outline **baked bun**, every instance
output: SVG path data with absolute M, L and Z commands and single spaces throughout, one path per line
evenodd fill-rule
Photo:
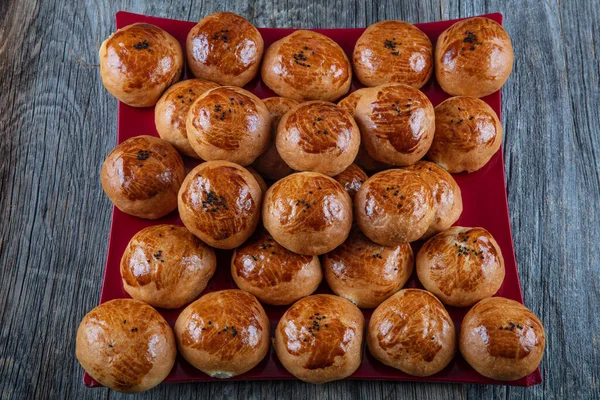
M 445 304 L 458 307 L 469 307 L 484 298 L 492 296 L 498 291 L 503 282 L 505 274 L 504 261 L 501 250 L 493 236 L 486 229 L 478 228 L 452 227 L 438 234 L 426 242 L 418 252 L 416 260 L 417 275 L 424 288 L 436 295 Z
M 358 166 L 355 164 L 351 164 L 346 169 L 337 175 L 332 178 L 339 182 L 353 200 L 359 189 L 362 185 L 368 178 L 367 174 Z
M 112 95 L 125 104 L 135 107 L 149 107 L 155 105 L 165 90 L 181 78 L 183 67 L 183 53 L 179 42 L 172 36 L 157 26 L 144 23 L 136 23 L 124 27 L 118 30 L 103 42 L 99 50 L 100 70 L 102 81 L 105 87 Z
M 352 78 L 352 70 L 349 60 L 342 48 L 333 40 L 319 33 L 305 30 L 298 30 L 274 43 L 266 51 L 261 70 L 262 79 L 267 86 L 280 96 L 293 98 L 300 101 L 307 100 L 318 100 L 333 101 L 345 95 L 349 90 Z
M 414 172 L 402 169 L 392 169 L 375 174 L 371 177 L 361 186 L 354 199 L 355 219 L 362 232 L 371 240 L 381 245 L 390 246 L 416 241 L 423 236 L 433 221 L 435 214 L 432 191 L 426 181 Z
M 322 174 L 311 172 L 302 172 L 290 175 L 278 181 L 269 188 L 264 197 L 262 213 L 264 226 L 278 243 L 292 252 L 305 255 L 319 255 L 330 251 L 345 241 L 350 231 L 352 223 L 352 201 L 341 185 L 333 179 Z
M 431 41 L 419 28 L 407 22 L 396 20 L 379 21 L 368 27 L 355 44 L 353 55 L 353 62 L 354 72 L 364 86 L 377 86 L 388 83 L 403 83 L 419 89 L 431 78 L 433 70 L 433 50 Z
M 368 325 L 367 342 L 369 350 L 373 356 L 383 363 L 410 375 L 423 377 L 432 375 L 444 369 L 452 360 L 456 352 L 456 337 L 454 324 L 445 308 L 437 298 L 427 291 L 418 289 L 403 289 L 382 303 L 373 313 Z
M 221 249 L 232 249 L 239 246 L 252 235 L 259 221 L 262 197 L 261 188 L 250 172 L 236 164 L 225 161 L 209 161 L 199 165 L 189 173 L 182 185 L 178 197 L 178 206 L 180 217 L 185 226 L 195 235 L 210 246 Z
M 170 326 L 158 312 L 144 302 L 130 299 L 116 299 L 102 304 L 93 309 L 84 317 L 79 326 L 76 339 L 76 355 L 79 362 L 89 375 L 102 385 L 117 391 L 127 393 L 138 393 L 153 388 L 165 379 L 174 365 L 177 352 L 173 333 Z
M 434 109 L 428 98 L 417 89 L 404 84 L 389 84 L 369 89 L 370 90 L 359 99 L 355 112 L 355 118 L 360 128 L 364 145 L 370 156 L 381 162 L 397 166 L 407 166 L 415 163 L 427 153 L 434 137 L 435 126 L 434 117 Z
M 499 149 L 502 142 L 503 130 L 502 125 L 493 109 L 482 100 L 472 97 L 454 97 L 446 100 L 435 108 L 435 135 L 427 157 L 447 170 L 452 173 L 467 172 L 473 172 L 483 167 Z
M 490 19 L 482 17 L 474 17 L 457 22 L 441 34 L 437 41 L 435 51 L 435 68 L 437 81 L 445 92 L 454 96 L 465 96 L 484 97 L 497 91 L 503 86 L 512 70 L 513 60 L 514 55 L 510 37 L 501 25 Z
M 189 79 L 178 83 L 170 87 L 162 96 L 156 104 L 155 109 L 155 123 L 158 134 L 163 139 L 168 141 L 181 153 L 187 156 L 195 158 L 199 158 L 189 143 L 186 126 L 187 115 L 190 107 L 197 98 L 208 90 L 218 87 L 219 85 L 215 83 L 198 79 Z
M 262 99 L 269 112 L 271 127 L 271 136 L 272 140 L 268 148 L 263 154 L 259 156 L 253 164 L 257 171 L 267 178 L 273 180 L 278 180 L 294 172 L 283 160 L 277 151 L 275 140 L 278 126 L 281 119 L 290 109 L 299 104 L 297 100 L 281 97 L 269 97 L 271 98 Z
M 527 308 L 516 301 L 500 297 L 492 297 L 480 301 L 467 313 L 462 322 L 459 340 L 460 352 L 468 363 L 478 372 L 488 378 L 505 381 L 517 380 L 526 376 L 535 371 L 541 361 L 545 347 L 545 333 L 543 325 L 536 315 Z
M 323 101 L 310 101 L 299 104 L 283 116 L 278 126 L 276 141 L 277 150 L 283 160 L 294 170 L 318 172 L 330 176 L 337 175 L 346 169 L 354 160 L 357 154 L 360 143 L 360 132 L 352 115 L 337 105 Z
M 253 94 L 243 89 L 232 86 L 223 86 L 206 92 L 193 103 L 189 111 L 186 124 L 189 142 L 194 151 L 204 160 L 226 160 L 245 166 L 250 164 L 267 149 L 270 141 L 270 134 L 269 113 L 263 102 Z
M 259 173 L 254 169 L 250 167 L 246 167 L 246 168 L 252 175 L 256 180 L 259 185 L 262 194 L 264 195 L 264 194 L 268 188 L 268 187 L 265 181 Z
M 111 151 L 103 163 L 101 173 L 101 181 L 104 191 L 118 209 L 127 214 L 142 218 L 155 219 L 165 216 L 177 208 L 177 193 L 185 176 L 185 168 L 181 157 L 174 147 L 167 141 L 151 136 L 142 135 L 125 140 Z
M 336 104 L 341 107 L 347 111 L 352 115 L 354 115 L 357 103 L 362 96 L 369 91 L 369 88 L 362 88 L 354 91 L 349 94 Z
M 322 273 L 319 258 L 315 256 L 309 256 L 293 253 L 280 245 L 265 231 L 260 231 L 234 251 L 231 263 L 231 271 L 233 279 L 239 288 L 256 296 L 262 303 L 274 305 L 287 305 L 313 293 L 317 288 L 322 279 Z
M 452 226 L 458 220 L 462 213 L 463 209 L 462 197 L 460 188 L 452 176 L 445 170 L 434 163 L 425 161 L 420 161 L 415 164 L 405 168 L 420 176 L 429 186 L 433 196 L 433 204 L 435 212 L 434 219 L 421 239 L 426 239 Z
M 345 242 L 331 252 L 323 256 L 323 269 L 328 284 L 334 293 L 351 301 L 359 307 L 364 308 L 374 308 L 403 287 L 412 273 L 414 262 L 413 253 L 411 247 L 407 242 L 394 246 L 381 246 L 371 241 L 358 230 L 354 230 Z
M 120 270 L 124 289 L 132 297 L 137 300 L 143 301 L 155 307 L 172 309 L 181 307 L 189 303 L 199 296 L 216 270 L 216 257 L 213 249 L 203 243 L 185 228 L 173 225 L 156 225 L 145 228 L 133 236 L 123 254 L 120 265 Z
M 264 48 L 264 43 L 261 35 L 254 25 L 239 15 L 229 12 L 220 12 L 205 17 L 189 31 L 187 38 L 186 45 L 188 66 L 195 77 L 216 82 L 222 85 L 244 86 L 257 75 Z
M 316 384 L 328 382 L 345 378 L 354 373 L 361 363 L 361 357 L 364 326 L 364 316 L 357 307 L 347 300 L 337 296 L 325 294 L 320 294 L 307 297 L 300 300 L 290 307 L 279 321 L 275 335 L 275 348 L 278 358 L 286 369 L 297 378 L 303 381 Z
M 255 297 L 250 294 L 240 290 L 223 290 L 206 294 L 191 304 L 182 311 L 176 322 L 174 329 L 178 347 L 181 354 L 191 365 L 212 377 L 223 379 L 230 378 L 244 373 L 255 367 L 267 354 L 270 344 L 270 325 L 269 320 L 263 308 Z

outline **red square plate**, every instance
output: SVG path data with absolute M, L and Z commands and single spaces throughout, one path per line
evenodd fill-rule
M 456 225 L 484 227 L 494 235 L 502 250 L 506 265 L 506 277 L 497 295 L 523 302 L 515 259 L 508 213 L 502 151 L 500 149 L 485 167 L 475 173 L 454 175 L 462 191 L 464 211 Z M 452 382 L 529 386 L 541 383 L 541 375 L 538 369 L 527 377 L 511 382 L 500 382 L 483 377 L 473 370 L 459 354 L 442 372 L 426 378 L 413 377 L 382 364 L 372 357 L 365 347 L 362 365 L 349 379 L 365 379 Z M 126 215 L 114 207 L 106 266 L 100 302 L 129 297 L 123 288 L 119 270 L 121 256 L 131 237 L 140 230 L 154 224 L 169 223 L 182 224 L 176 212 L 156 221 L 145 220 Z M 153 108 L 137 109 L 119 102 L 118 115 L 118 142 L 143 134 L 158 136 L 155 128 Z M 116 16 L 117 29 L 139 21 L 159 26 L 178 39 L 184 49 L 187 34 L 196 23 L 145 16 L 120 11 Z M 258 380 L 293 379 L 292 375 L 285 370 L 272 349 L 263 361 L 251 371 L 231 379 L 238 380 Z M 218 268 L 205 292 L 237 287 L 231 279 L 230 268 L 231 251 L 217 250 Z M 197 370 L 178 355 L 177 362 L 165 382 L 209 381 L 214 379 Z M 365 28 L 349 29 L 317 29 L 316 31 L 330 37 L 344 49 L 350 58 L 356 41 Z M 437 37 L 456 21 L 443 21 L 416 25 L 435 43 Z M 448 97 L 433 79 L 421 89 L 430 99 L 434 106 Z M 265 42 L 265 48 L 275 41 L 291 33 L 295 29 L 259 28 Z M 276 95 L 257 78 L 244 87 L 262 98 Z M 286 307 L 265 306 L 273 330 Z M 448 307 L 449 312 L 458 331 L 462 320 L 468 309 Z M 483 99 L 501 116 L 500 91 Z M 173 326 L 181 310 L 159 310 L 169 323 Z M 84 383 L 92 388 L 100 385 L 85 373 Z M 406 286 L 410 287 L 421 287 L 414 273 Z M 496 13 L 485 16 L 501 23 L 503 15 Z M 324 282 L 318 289 L 318 293 L 331 293 Z M 191 169 L 196 163 L 192 160 L 186 160 L 186 166 Z M 354 78 L 352 91 L 362 86 Z M 371 310 L 364 310 L 365 318 L 370 318 Z M 186 68 L 185 77 L 192 76 Z

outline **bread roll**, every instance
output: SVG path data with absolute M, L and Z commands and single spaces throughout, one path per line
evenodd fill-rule
M 102 304 L 90 311 L 82 320 L 77 331 L 76 342 L 76 355 L 79 362 L 89 375 L 105 387 L 124 393 L 138 393 L 153 388 L 165 379 L 174 365 L 177 352 L 172 329 L 159 313 L 144 302 L 130 299 L 117 299 Z
M 283 116 L 279 124 L 276 139 L 277 150 L 283 160 L 294 170 L 318 172 L 330 176 L 337 175 L 346 169 L 354 160 L 357 154 L 360 143 L 360 132 L 351 114 L 334 104 L 322 101 L 312 101 L 298 104 Z
M 155 123 L 158 134 L 161 138 L 170 142 L 181 154 L 195 158 L 199 158 L 189 143 L 186 126 L 187 115 L 191 105 L 200 95 L 209 90 L 220 86 L 215 83 L 199 79 L 189 79 L 178 83 L 172 86 L 164 93 L 155 106 Z
M 368 27 L 355 44 L 353 55 L 353 67 L 358 79 L 366 86 L 377 86 L 388 83 L 400 83 L 409 85 L 418 89 L 422 87 L 431 77 L 433 70 L 433 48 L 430 40 L 419 28 L 407 22 L 395 20 L 379 21 Z
M 244 373 L 255 367 L 267 354 L 270 343 L 270 323 L 265 311 L 255 297 L 250 294 L 240 290 L 223 290 L 206 294 L 191 304 L 183 310 L 178 318 L 174 329 L 178 347 L 181 354 L 191 365 L 212 377 L 223 379 L 230 378 Z
M 250 167 L 246 167 L 246 168 L 252 175 L 256 180 L 259 185 L 262 194 L 264 195 L 264 194 L 268 188 L 268 187 L 265 181 L 262 177 L 257 171 Z
M 319 255 L 330 251 L 345 241 L 350 231 L 352 223 L 352 201 L 341 185 L 331 178 L 321 174 L 312 172 L 302 172 L 290 175 L 272 185 L 265 194 L 262 213 L 264 226 L 278 243 L 289 250 L 299 254 L 308 255 Z
M 341 184 L 344 189 L 350 196 L 353 200 L 358 190 L 362 185 L 368 178 L 367 174 L 358 166 L 356 164 L 352 164 L 343 171 L 337 175 L 332 177 Z
M 426 242 L 418 252 L 416 260 L 417 274 L 420 281 L 426 289 L 436 295 L 445 304 L 458 307 L 470 306 L 482 299 L 494 295 L 502 285 L 505 274 L 504 261 L 501 250 L 494 238 L 487 230 L 480 228 L 453 227 L 438 234 Z
M 435 374 L 444 369 L 452 360 L 456 351 L 456 336 L 454 324 L 445 308 L 439 300 L 429 292 L 417 289 L 403 289 L 385 301 L 374 311 L 369 323 L 367 338 L 367 342 L 369 350 L 373 356 L 383 363 L 410 375 L 423 377 Z
M 492 297 L 480 301 L 467 313 L 462 322 L 459 340 L 460 351 L 467 362 L 479 373 L 489 378 L 504 381 L 510 381 L 522 378 L 535 371 L 541 361 L 545 347 L 545 332 L 542 324 L 536 315 L 524 306 L 515 301 L 500 297 Z
M 216 82 L 222 85 L 244 86 L 257 75 L 264 48 L 264 44 L 261 34 L 251 23 L 239 15 L 229 12 L 221 12 L 214 14 L 208 15 L 192 28 L 188 34 L 186 45 L 188 65 L 192 73 L 195 77 Z
M 203 243 L 185 228 L 173 225 L 154 225 L 141 230 L 133 236 L 124 252 L 121 260 L 120 269 L 124 289 L 134 299 L 143 301 L 155 307 L 172 309 L 181 307 L 193 301 L 206 287 L 216 268 L 216 257 L 213 249 Z
M 144 23 L 136 23 L 124 27 L 118 30 L 103 42 L 99 51 L 100 73 L 104 86 L 112 95 L 125 104 L 135 107 L 149 107 L 155 105 L 165 90 L 181 78 L 183 67 L 183 53 L 179 42 L 172 36 L 157 26 Z
M 267 86 L 280 96 L 293 98 L 300 101 L 307 100 L 315 100 L 334 101 L 347 93 L 350 87 L 352 76 L 352 69 L 348 58 L 343 50 L 338 44 L 328 37 L 316 32 L 304 30 L 298 30 L 272 44 L 266 51 L 261 70 L 262 79 Z
M 232 249 L 239 246 L 252 235 L 259 221 L 262 197 L 261 188 L 252 174 L 239 165 L 225 161 L 210 161 L 199 165 L 189 173 L 182 185 L 178 197 L 178 206 L 180 217 L 185 226 L 195 235 L 210 246 L 222 249 Z
M 508 34 L 501 25 L 490 19 L 482 17 L 475 17 L 456 22 L 439 36 L 435 50 L 435 68 L 437 81 L 445 92 L 454 96 L 467 96 L 482 97 L 492 94 L 501 88 L 508 78 L 512 70 L 514 54 L 510 38 Z
M 115 206 L 123 212 L 140 218 L 155 219 L 163 217 L 177 208 L 177 193 L 185 176 L 185 169 L 180 155 L 169 142 L 155 137 L 143 135 L 125 140 L 111 151 L 102 165 L 101 176 L 102 187 Z
M 290 307 L 279 321 L 275 335 L 275 349 L 278 357 L 285 368 L 297 378 L 306 382 L 318 384 L 346 378 L 356 371 L 361 362 L 361 356 L 364 325 L 364 317 L 358 308 L 347 300 L 333 295 L 321 294 L 307 297 L 300 300 Z

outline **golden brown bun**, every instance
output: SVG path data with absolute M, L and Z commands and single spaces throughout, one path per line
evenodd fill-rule
M 185 308 L 177 319 L 174 329 L 178 347 L 181 354 L 193 366 L 212 377 L 223 379 L 228 378 L 242 374 L 252 369 L 264 358 L 268 351 L 270 343 L 270 323 L 264 310 L 256 298 L 250 294 L 240 290 L 223 290 L 206 294 Z
M 513 50 L 510 38 L 508 34 L 501 25 L 490 19 L 481 17 L 476 17 L 457 22 L 441 34 L 437 41 L 435 51 L 435 69 L 437 81 L 445 92 L 454 96 L 466 96 L 483 97 L 495 92 L 503 86 L 512 70 L 513 60 Z
M 264 44 L 261 34 L 251 23 L 239 15 L 229 12 L 220 12 L 205 17 L 191 29 L 187 37 L 186 46 L 188 66 L 195 77 L 216 82 L 222 85 L 244 86 L 257 75 L 264 48 Z
M 482 168 L 498 150 L 501 146 L 503 133 L 502 125 L 493 109 L 482 100 L 472 97 L 454 97 L 446 100 L 435 108 L 435 135 L 427 157 L 453 174 L 465 171 L 472 172 Z
M 310 101 L 299 104 L 284 115 L 278 126 L 276 141 L 277 150 L 282 159 L 294 170 L 318 172 L 330 176 L 337 175 L 346 169 L 354 160 L 357 154 L 360 143 L 360 132 L 352 115 L 335 104 L 323 101 Z
M 341 107 L 347 111 L 353 116 L 358 102 L 363 95 L 369 91 L 369 88 L 362 88 L 356 90 L 349 94 L 336 104 Z
M 337 175 L 332 178 L 339 182 L 353 200 L 359 189 L 362 185 L 368 178 L 367 174 L 358 166 L 356 164 L 352 164 L 343 171 Z
M 190 172 L 182 184 L 178 197 L 178 206 L 180 217 L 185 226 L 195 235 L 203 241 L 213 247 L 223 249 L 232 249 L 239 246 L 252 235 L 259 221 L 262 197 L 261 189 L 255 178 L 244 168 L 236 164 L 225 161 L 210 161 L 199 165 Z
M 77 331 L 76 346 L 76 357 L 88 374 L 105 387 L 124 393 L 137 393 L 148 390 L 162 382 L 167 376 L 173 367 L 177 353 L 174 336 L 170 326 L 158 312 L 144 302 L 130 299 L 117 299 L 102 304 L 90 311 L 82 320 Z
M 187 156 L 195 158 L 199 158 L 189 143 L 187 133 L 186 125 L 187 115 L 190 107 L 197 98 L 208 90 L 218 87 L 219 85 L 215 83 L 199 79 L 189 79 L 178 83 L 170 87 L 162 96 L 156 104 L 155 109 L 155 123 L 158 134 L 163 139 L 168 141 L 181 153 Z
M 143 301 L 155 307 L 167 308 L 172 309 L 181 307 L 189 303 L 199 296 L 216 270 L 216 258 L 213 249 L 203 243 L 185 228 L 173 225 L 156 225 L 145 228 L 134 235 L 124 252 L 121 261 L 120 270 L 125 291 L 132 297 L 137 300 Z
M 427 291 L 418 289 L 403 289 L 385 301 L 374 311 L 369 323 L 367 337 L 367 342 L 369 350 L 373 356 L 383 363 L 413 376 L 430 376 L 444 369 L 452 360 L 456 352 L 456 337 L 454 324 L 445 308 L 437 298 Z
M 381 246 L 371 241 L 358 230 L 354 230 L 344 243 L 323 257 L 323 268 L 327 282 L 334 293 L 351 301 L 361 308 L 374 308 L 402 288 L 412 273 L 414 262 L 413 253 L 409 244 L 405 243 L 394 246 Z
M 536 315 L 524 306 L 515 301 L 500 297 L 494 297 L 481 300 L 467 313 L 462 322 L 459 340 L 460 351 L 464 358 L 476 371 L 485 376 L 492 379 L 507 381 L 520 379 L 535 371 L 541 361 L 545 346 L 545 333 L 543 325 Z
M 353 54 L 353 68 L 358 78 L 365 86 L 377 86 L 388 83 L 403 83 L 419 89 L 431 78 L 433 70 L 433 48 L 430 40 L 420 29 L 409 23 L 396 20 L 387 20 L 373 24 L 366 29 L 356 43 Z
M 199 156 L 207 161 L 216 160 L 226 160 L 245 166 L 249 165 L 268 148 L 270 140 L 269 112 L 263 102 L 253 94 L 243 89 L 232 86 L 224 86 L 210 90 L 198 98 L 191 106 L 188 115 L 186 125 L 190 145 Z
M 432 191 L 426 181 L 415 173 L 404 169 L 392 169 L 375 174 L 366 181 L 358 191 L 354 200 L 355 217 L 358 225 L 364 234 L 371 240 L 381 245 L 392 246 L 417 240 L 425 233 L 434 219 L 435 214 Z
M 177 193 L 185 176 L 185 170 L 181 157 L 174 147 L 167 141 L 151 136 L 142 135 L 126 140 L 114 148 L 104 161 L 101 172 L 101 182 L 104 190 L 115 206 L 123 212 L 140 218 L 155 219 L 165 216 L 177 208 Z
M 428 98 L 417 89 L 403 84 L 389 84 L 369 89 L 359 100 L 355 112 L 355 118 L 360 128 L 364 145 L 370 156 L 381 162 L 397 166 L 407 166 L 415 163 L 425 155 L 433 140 L 435 128 L 434 116 L 434 109 Z
M 256 160 L 253 164 L 257 171 L 267 178 L 273 180 L 278 180 L 294 172 L 283 160 L 277 151 L 275 140 L 278 126 L 281 119 L 290 109 L 299 104 L 297 100 L 281 97 L 271 97 L 271 98 L 262 99 L 269 112 L 271 125 L 271 142 L 267 150 L 260 156 Z
M 263 303 L 274 305 L 287 305 L 313 293 L 317 288 L 322 279 L 322 273 L 319 258 L 315 256 L 307 256 L 294 253 L 281 246 L 265 230 L 256 234 L 241 246 L 234 251 L 231 263 L 231 271 L 233 279 L 239 288 L 254 295 Z
M 262 177 L 257 171 L 250 167 L 246 167 L 246 168 L 253 176 L 256 180 L 259 185 L 262 194 L 264 195 L 264 194 L 268 188 L 268 187 L 265 181 Z
M 444 304 L 460 307 L 470 306 L 482 299 L 494 295 L 503 283 L 505 272 L 504 262 L 501 250 L 494 238 L 486 229 L 478 228 L 452 227 L 438 234 L 426 242 L 418 252 L 416 260 L 417 275 L 423 286 L 438 297 Z
M 167 32 L 156 26 L 144 23 L 136 23 L 119 29 L 102 43 L 99 52 L 101 78 L 105 87 L 112 95 L 125 104 L 135 107 L 149 107 L 155 105 L 165 90 L 181 78 L 183 67 L 183 53 L 179 42 Z
M 312 31 L 298 30 L 272 44 L 266 51 L 261 70 L 262 79 L 267 86 L 280 96 L 292 98 L 300 101 L 307 100 L 317 100 L 334 101 L 347 93 L 350 87 L 352 76 L 352 70 L 349 60 L 342 48 L 335 42 L 326 36 Z
M 278 357 L 285 368 L 297 378 L 306 382 L 318 384 L 346 378 L 356 371 L 361 362 L 362 343 L 364 327 L 364 317 L 358 308 L 347 300 L 340 297 L 326 294 L 318 294 L 301 299 L 289 308 L 280 320 L 277 327 L 275 337 L 275 349 Z
M 405 168 L 420 176 L 429 186 L 433 196 L 433 204 L 435 212 L 435 217 L 428 229 L 421 239 L 426 239 L 452 226 L 458 220 L 462 213 L 463 207 L 461 191 L 459 186 L 451 175 L 437 164 L 425 161 L 420 161 L 413 165 Z
M 289 250 L 299 254 L 308 255 L 319 255 L 330 251 L 345 241 L 350 231 L 352 223 L 352 202 L 349 196 L 338 182 L 322 174 L 311 172 L 303 172 L 290 175 L 278 181 L 270 187 L 264 197 L 262 213 L 264 226 L 278 243 Z

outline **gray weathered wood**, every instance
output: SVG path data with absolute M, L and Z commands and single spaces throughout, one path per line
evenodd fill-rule
M 125 398 L 106 389 L 87 390 L 81 383 L 81 370 L 74 356 L 74 334 L 81 317 L 98 302 L 110 220 L 110 206 L 97 181 L 101 162 L 115 142 L 117 102 L 103 89 L 97 67 L 97 50 L 102 40 L 114 30 L 114 14 L 118 9 L 171 18 L 197 20 L 206 14 L 224 9 L 240 13 L 260 27 L 361 27 L 386 18 L 420 22 L 469 16 L 496 11 L 502 12 L 515 47 L 515 70 L 503 91 L 506 167 L 511 222 L 525 303 L 543 319 L 548 334 L 547 351 L 542 364 L 544 384 L 529 389 L 485 386 L 346 381 L 317 386 L 294 382 L 253 382 L 163 385 L 139 397 L 148 398 L 324 398 L 440 398 L 457 397 L 486 398 L 600 398 L 600 320 L 595 312 L 600 299 L 599 261 L 600 247 L 600 43 L 598 3 L 594 1 L 483 1 L 430 0 L 421 2 L 313 0 L 164 1 L 82 1 L 65 4 L 56 0 L 0 0 L 0 377 L 0 398 Z

